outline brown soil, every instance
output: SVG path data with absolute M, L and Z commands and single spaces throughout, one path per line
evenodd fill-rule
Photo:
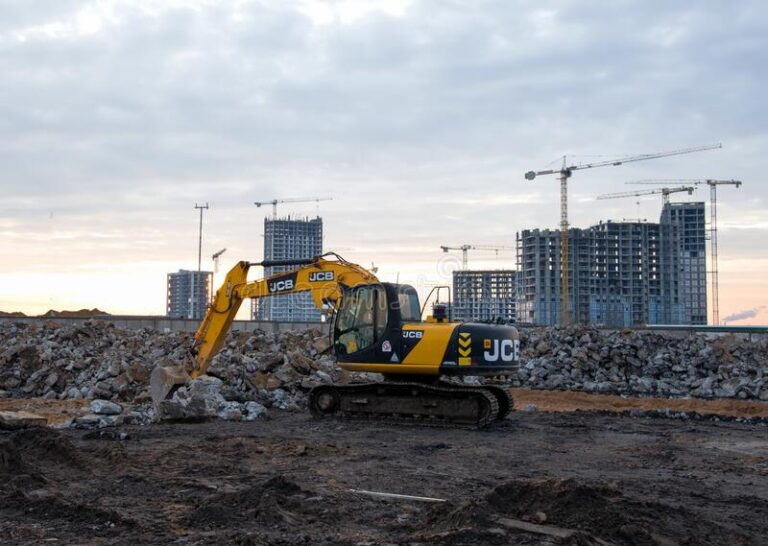
M 755 417 L 768 418 L 768 402 L 724 399 L 714 400 L 692 399 L 670 399 L 638 397 L 628 397 L 571 391 L 549 391 L 518 388 L 512 390 L 515 401 L 515 409 L 520 410 L 529 404 L 536 404 L 538 411 L 553 412 L 569 412 L 577 410 L 623 412 L 635 409 L 648 410 L 664 410 L 669 409 L 676 412 L 690 412 L 737 417 Z
M 102 316 L 109 315 L 109 313 L 102 311 L 97 308 L 92 309 L 83 309 L 74 311 L 64 310 L 60 311 L 54 310 L 49 310 L 40 317 L 54 317 L 77 318 L 88 318 L 96 316 Z
M 0 411 L 24 411 L 39 415 L 47 418 L 49 426 L 56 427 L 63 426 L 69 423 L 73 418 L 81 416 L 89 412 L 89 401 L 83 400 L 50 400 L 39 398 L 0 398 Z
M 768 426 L 729 422 L 646 419 L 599 413 L 514 412 L 508 420 L 486 429 L 475 431 L 313 419 L 304 413 L 275 413 L 272 421 L 248 423 L 218 422 L 118 428 L 125 435 L 42 429 L 0 433 L 0 537 L 1 544 L 71 543 L 98 544 L 323 544 L 576 545 L 580 546 L 761 545 L 768 531 Z M 535 522 L 571 531 L 568 539 L 512 528 L 504 522 L 510 520 Z M 447 499 L 443 504 L 376 498 L 349 489 L 376 491 Z

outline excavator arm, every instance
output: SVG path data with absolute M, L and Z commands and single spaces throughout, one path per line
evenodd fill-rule
M 375 275 L 361 266 L 346 261 L 333 253 L 304 260 L 251 262 L 239 261 L 228 273 L 222 285 L 216 293 L 214 299 L 196 333 L 192 352 L 194 357 L 191 369 L 184 369 L 155 367 L 150 380 L 150 391 L 156 406 L 177 386 L 205 373 L 214 357 L 220 350 L 242 303 L 245 298 L 262 298 L 271 296 L 309 292 L 316 307 L 321 310 L 325 304 L 336 310 L 342 297 L 343 288 L 362 284 L 379 282 Z M 250 267 L 256 265 L 267 267 L 278 266 L 292 266 L 297 268 L 255 281 L 248 281 L 247 277 Z M 336 259 L 325 259 L 331 255 Z
M 205 373 L 213 358 L 220 349 L 243 300 L 247 298 L 255 299 L 278 295 L 309 292 L 316 307 L 320 309 L 327 305 L 336 309 L 341 299 L 343 286 L 351 287 L 359 284 L 379 282 L 374 274 L 358 265 L 345 261 L 336 255 L 336 260 L 326 260 L 326 255 L 310 259 L 286 262 L 267 261 L 257 264 L 241 261 L 230 270 L 223 284 L 216 293 L 213 303 L 209 308 L 195 336 L 195 354 L 196 365 L 191 374 L 193 378 Z M 249 269 L 252 265 L 275 266 L 299 266 L 295 270 L 276 274 L 264 279 L 248 282 L 246 278 Z

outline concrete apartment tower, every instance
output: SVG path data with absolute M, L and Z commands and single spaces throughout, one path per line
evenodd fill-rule
M 516 302 L 516 270 L 461 270 L 453 272 L 453 286 L 452 319 L 466 321 L 479 321 L 486 322 L 500 320 L 504 322 L 515 322 L 516 318 L 515 306 Z
M 667 324 L 707 325 L 707 304 L 706 235 L 705 206 L 703 202 L 666 203 L 661 213 L 661 255 L 662 261 L 661 292 L 663 304 L 661 322 Z
M 293 219 L 288 217 L 274 219 L 264 218 L 264 260 L 275 260 L 305 259 L 323 254 L 323 223 L 320 217 L 315 218 Z M 253 320 L 289 322 L 321 322 L 321 316 L 308 293 L 276 296 L 252 300 L 251 308 Z M 293 268 L 280 266 L 265 268 L 264 276 L 270 276 Z
M 166 313 L 168 317 L 201 320 L 204 316 L 210 300 L 212 276 L 212 272 L 200 271 L 179 270 L 178 272 L 167 274 L 167 300 Z

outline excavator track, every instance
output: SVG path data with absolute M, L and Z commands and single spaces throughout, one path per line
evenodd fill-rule
M 479 386 L 473 386 L 469 388 L 479 389 L 490 392 L 495 397 L 496 397 L 499 408 L 498 415 L 496 420 L 501 420 L 505 419 L 512 409 L 514 404 L 512 395 L 508 390 L 496 385 L 486 385 Z
M 502 396 L 494 390 L 479 386 L 456 385 L 448 383 L 426 384 L 415 382 L 400 382 L 389 381 L 380 383 L 367 383 L 343 385 L 326 385 L 315 387 L 309 394 L 309 409 L 314 416 L 353 419 L 379 419 L 387 422 L 408 423 L 429 426 L 480 428 L 499 419 L 501 407 L 507 402 L 506 412 L 511 407 L 507 395 Z

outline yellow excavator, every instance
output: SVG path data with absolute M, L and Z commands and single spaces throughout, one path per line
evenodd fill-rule
M 309 412 L 318 417 L 371 418 L 437 425 L 482 426 L 505 417 L 512 407 L 511 397 L 503 388 L 491 385 L 470 385 L 445 379 L 449 377 L 506 375 L 515 371 L 519 360 L 519 334 L 512 326 L 452 322 L 448 319 L 446 304 L 434 303 L 431 315 L 424 320 L 417 292 L 411 285 L 380 282 L 373 273 L 332 253 L 309 259 L 286 261 L 240 262 L 230 270 L 196 333 L 191 362 L 184 369 L 156 367 L 150 381 L 152 397 L 156 404 L 170 395 L 175 388 L 204 373 L 221 347 L 243 299 L 308 292 L 318 309 L 328 310 L 331 316 L 332 344 L 338 366 L 345 370 L 382 373 L 383 382 L 316 386 L 309 392 Z M 248 270 L 255 265 L 294 268 L 256 281 L 247 281 Z

